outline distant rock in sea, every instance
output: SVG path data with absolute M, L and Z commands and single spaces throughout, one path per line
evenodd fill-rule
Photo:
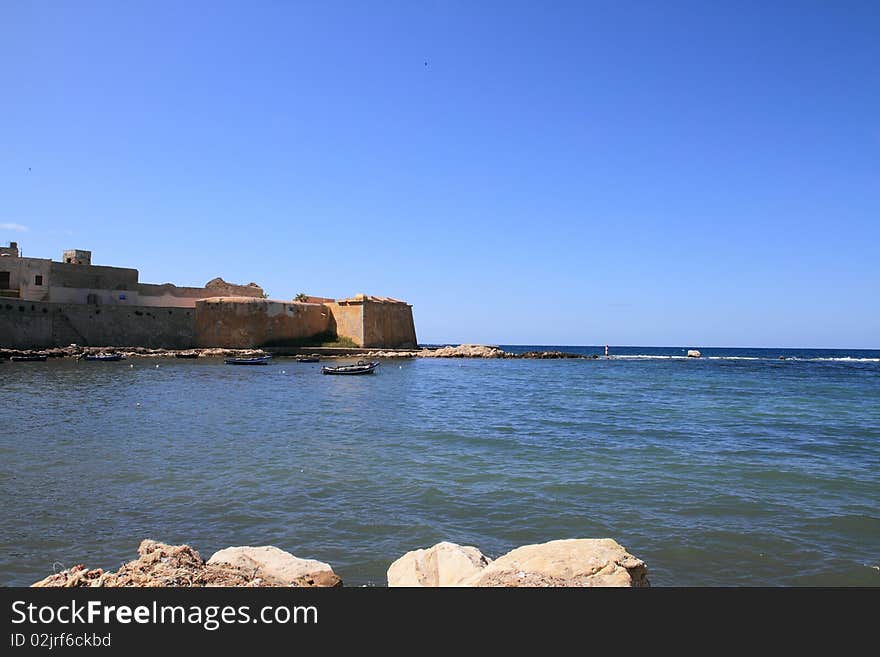
M 463 344 L 456 347 L 452 346 L 429 350 L 422 350 L 418 355 L 423 357 L 446 358 L 504 358 L 505 352 L 497 346 L 478 345 L 470 344 Z
M 687 357 L 690 358 L 699 358 L 701 357 L 701 353 L 700 351 L 695 349 L 692 349 L 687 351 Z

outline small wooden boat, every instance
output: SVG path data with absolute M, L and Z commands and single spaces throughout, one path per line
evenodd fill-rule
M 302 363 L 315 363 L 320 362 L 320 358 L 315 356 L 302 356 L 296 358 L 297 362 Z
M 199 357 L 198 352 L 179 352 L 175 354 L 175 358 L 188 359 L 195 359 Z
M 47 360 L 48 356 L 44 354 L 33 354 L 31 355 L 17 356 L 13 356 L 9 359 L 14 362 L 41 362 Z
M 321 368 L 323 374 L 328 375 L 356 375 L 372 373 L 378 366 L 380 362 L 371 362 L 359 361 L 354 365 L 347 365 L 331 367 L 325 366 Z
M 225 360 L 225 363 L 229 365 L 268 365 L 269 361 L 272 357 L 271 355 L 264 355 L 264 356 L 245 358 L 230 358 Z
M 81 360 L 100 362 L 111 362 L 125 360 L 126 356 L 122 354 L 85 354 L 80 357 Z

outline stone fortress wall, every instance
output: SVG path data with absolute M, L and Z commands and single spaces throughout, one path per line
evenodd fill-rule
M 194 308 L 162 308 L 143 306 L 108 306 L 30 301 L 0 298 L 0 347 L 22 349 L 60 347 L 75 344 L 83 346 L 140 346 L 154 348 L 185 349 L 194 346 Z
M 395 299 L 361 295 L 337 301 L 322 297 L 307 297 L 305 301 L 268 300 L 258 284 L 236 285 L 217 277 L 200 288 L 140 283 L 137 269 L 91 265 L 91 251 L 65 250 L 62 263 L 46 259 L 21 257 L 16 243 L 7 247 L 0 247 L 0 347 L 27 349 L 79 344 L 85 346 L 137 346 L 174 348 L 211 347 L 248 348 L 301 343 L 310 337 L 333 335 L 350 339 L 356 346 L 393 348 L 417 346 L 411 305 Z

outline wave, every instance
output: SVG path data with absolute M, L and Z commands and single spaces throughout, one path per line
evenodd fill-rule
M 782 357 L 734 356 L 703 356 L 703 360 L 757 361 L 773 362 L 784 361 L 817 362 L 880 363 L 880 358 L 846 356 L 842 357 L 808 357 L 786 356 Z M 699 360 L 685 356 L 646 354 L 621 354 L 607 356 L 611 360 Z
M 747 360 L 751 361 L 766 360 L 774 360 L 770 358 L 739 356 L 708 356 L 707 359 L 712 360 Z
M 786 360 L 814 361 L 818 362 L 820 361 L 843 362 L 880 362 L 880 358 L 854 357 L 821 357 L 807 358 L 791 357 Z
M 690 359 L 686 356 L 659 355 L 637 354 L 626 354 L 622 355 L 611 355 L 607 357 L 612 360 L 619 359 L 636 359 L 640 360 L 645 359 L 682 360 L 686 360 Z

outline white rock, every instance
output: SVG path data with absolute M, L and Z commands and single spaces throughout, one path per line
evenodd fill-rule
M 463 582 L 465 586 L 495 587 L 514 586 L 541 587 L 640 587 L 649 586 L 646 564 L 629 553 L 613 539 L 567 539 L 520 547 L 495 560 Z
M 410 551 L 392 563 L 387 572 L 388 587 L 422 587 L 459 586 L 465 580 L 478 574 L 491 561 L 477 549 L 469 546 L 462 546 L 449 542 L 441 542 L 429 548 Z
M 227 563 L 251 570 L 264 581 L 290 586 L 304 586 L 329 587 L 341 585 L 342 581 L 333 571 L 329 564 L 309 559 L 301 559 L 274 546 L 242 547 L 231 547 L 218 551 L 208 560 L 208 564 Z

